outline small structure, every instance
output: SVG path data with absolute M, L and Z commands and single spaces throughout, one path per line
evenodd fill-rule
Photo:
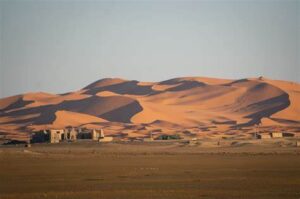
M 77 138 L 80 139 L 92 139 L 92 131 L 87 129 L 82 129 L 78 130 L 78 133 Z
M 189 142 L 189 145 L 194 145 L 198 144 L 198 139 L 196 138 L 191 138 L 193 139 L 189 140 L 188 144 Z
M 255 124 L 255 128 L 254 137 L 256 139 L 261 139 L 259 133 L 259 124 Z
M 102 138 L 104 138 L 104 134 L 103 129 L 98 130 L 94 129 L 93 129 L 91 133 L 91 137 L 93 141 L 94 139 L 96 141 Z
M 300 147 L 300 141 L 296 141 L 296 147 Z
M 68 127 L 65 129 L 51 129 L 35 132 L 32 134 L 31 139 L 31 143 L 43 142 L 58 143 L 64 141 L 75 141 L 78 139 L 89 139 L 101 142 L 109 142 L 113 140 L 113 137 L 105 137 L 103 129 L 98 129 L 100 130 L 94 129 L 93 130 L 87 129 L 76 129 L 72 127 Z
M 152 138 L 143 138 L 143 142 L 151 142 L 155 140 Z
M 77 137 L 79 139 L 90 139 L 96 141 L 105 137 L 104 134 L 104 133 L 103 129 L 81 129 L 80 133 L 79 131 Z
M 143 138 L 144 143 L 145 142 L 149 142 L 154 141 L 154 139 L 152 133 L 150 133 L 150 137 Z
M 177 135 L 161 135 L 156 139 L 159 140 L 174 140 L 181 139 L 181 137 L 180 136 L 176 134 Z
M 295 134 L 294 133 L 284 132 L 282 134 L 283 137 L 295 137 Z
M 104 137 L 102 138 L 101 138 L 97 141 L 102 142 L 109 142 L 113 141 L 113 137 Z
M 41 131 L 33 132 L 30 137 L 30 143 L 37 143 L 48 142 L 50 139 L 49 134 L 48 132 L 44 130 L 45 131 Z
M 73 128 L 69 128 L 71 129 L 54 129 L 48 130 L 50 139 L 50 143 L 58 143 L 62 141 L 73 141 L 77 139 L 77 131 Z
M 28 142 L 29 143 L 25 144 L 25 147 L 30 148 L 31 146 L 32 145 Z
M 71 141 L 76 141 L 77 139 L 78 132 L 73 128 L 69 128 L 64 130 L 64 135 L 62 140 Z
M 57 130 L 59 129 L 53 130 L 54 129 L 50 130 L 49 129 L 49 133 L 50 137 L 49 135 L 50 140 L 49 138 L 50 143 L 58 143 L 62 140 L 64 140 L 65 134 L 63 133 L 65 133 L 63 129 Z
M 258 134 L 256 133 L 254 134 L 255 138 L 260 139 L 265 139 L 276 138 L 280 138 L 284 137 L 283 134 L 284 133 L 278 132 L 273 132 L 269 133 L 262 133 Z
M 98 140 L 98 142 L 109 142 L 113 141 L 113 137 L 106 137 L 104 133 L 104 131 L 102 128 L 99 132 L 98 130 L 99 135 Z
M 284 135 L 280 132 L 272 132 L 271 134 L 272 138 L 282 138 L 283 136 Z
M 271 137 L 272 136 L 268 133 L 263 133 L 265 134 L 258 134 L 257 137 L 259 139 L 270 139 Z

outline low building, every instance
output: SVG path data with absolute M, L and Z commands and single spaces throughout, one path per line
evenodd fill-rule
M 276 138 L 280 138 L 284 137 L 283 134 L 284 133 L 278 132 L 272 132 L 270 133 L 263 133 L 257 134 L 257 132 L 254 136 L 258 139 L 265 139 Z
M 43 142 L 58 143 L 64 141 L 75 141 L 78 139 L 89 139 L 97 141 L 102 140 L 100 141 L 107 142 L 112 141 L 113 137 L 105 137 L 103 129 L 96 130 L 96 129 L 91 130 L 89 129 L 80 129 L 80 132 L 79 130 L 72 127 L 68 127 L 65 129 L 50 129 L 37 132 L 34 132 L 31 137 L 31 141 L 32 143 Z
M 161 135 L 156 139 L 159 140 L 177 140 L 182 138 L 180 136 L 176 134 L 177 135 Z
M 77 138 L 78 132 L 73 128 L 70 128 L 66 129 L 56 129 L 46 130 L 47 133 L 49 133 L 49 142 L 52 143 L 58 143 L 62 141 L 73 141 L 77 140 Z
M 113 141 L 113 137 L 104 137 L 102 138 L 101 138 L 97 141 L 102 142 L 112 142 Z
M 30 143 L 38 143 L 49 142 L 50 138 L 50 136 L 48 132 L 46 131 L 36 131 L 38 132 L 33 132 L 30 137 Z
M 64 140 L 65 134 L 64 135 L 65 131 L 62 129 L 52 129 L 47 131 L 49 131 L 49 142 L 52 143 L 58 143 L 62 140 Z
M 150 137 L 151 138 L 143 138 L 143 141 L 146 142 L 150 142 L 154 141 L 154 139 Z
M 49 130 L 44 130 L 32 133 L 30 141 L 32 143 L 40 143 L 47 142 L 54 143 L 58 143 L 63 140 L 70 138 L 70 133 L 63 129 L 47 129 Z M 74 139 L 74 137 L 72 134 L 72 139 Z
M 283 136 L 284 135 L 280 132 L 272 132 L 271 134 L 272 138 L 282 138 Z
M 192 139 L 188 141 L 189 145 L 194 145 L 198 144 L 198 139 L 196 138 L 192 138 Z
M 268 139 L 272 138 L 270 134 L 268 133 L 264 133 L 262 134 L 258 134 L 257 137 L 259 139 Z
M 67 128 L 69 129 L 65 129 L 64 132 L 63 140 L 70 141 L 76 141 L 77 139 L 78 132 L 73 128 Z
M 103 129 L 98 130 L 94 129 L 93 129 L 91 133 L 91 137 L 93 141 L 94 139 L 96 141 L 102 138 L 104 138 L 104 133 Z
M 81 129 L 79 133 L 78 131 L 77 139 L 92 139 L 92 135 L 91 130 L 85 129 Z
M 77 138 L 80 139 L 90 139 L 96 141 L 97 141 L 102 137 L 104 136 L 103 129 L 81 129 L 80 132 L 78 132 Z
M 99 133 L 98 141 L 101 142 L 109 142 L 113 141 L 113 137 L 107 137 L 105 136 L 104 131 L 102 128 L 100 131 L 99 129 L 97 133 Z
M 146 142 L 150 142 L 154 141 L 154 139 L 152 133 L 150 133 L 150 137 L 147 137 L 143 138 L 143 141 Z

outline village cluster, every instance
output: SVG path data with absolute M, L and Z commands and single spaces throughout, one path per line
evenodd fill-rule
M 105 136 L 103 129 L 85 129 L 69 127 L 64 129 L 51 129 L 43 130 L 36 132 L 32 133 L 31 136 L 30 143 L 43 143 L 41 142 L 57 143 L 67 141 L 73 141 L 87 139 L 100 142 L 109 142 L 113 141 L 113 137 L 109 137 Z M 290 137 L 284 133 L 278 131 L 278 132 L 265 133 L 254 132 L 254 139 L 268 139 L 277 138 Z M 160 135 L 154 139 L 153 134 L 150 132 L 150 136 L 142 139 L 145 142 L 150 142 L 156 140 L 179 140 L 183 138 L 177 134 L 175 135 L 163 135 L 165 134 Z M 193 138 L 189 141 L 194 144 L 197 140 L 197 138 Z
M 73 142 L 83 140 L 97 142 L 128 141 L 156 142 L 163 141 L 179 141 L 183 143 L 187 143 L 190 145 L 201 145 L 208 142 L 214 143 L 218 146 L 224 146 L 229 144 L 234 141 L 235 137 L 230 136 L 230 134 L 224 134 L 224 136 L 216 136 L 218 137 L 211 136 L 203 137 L 199 134 L 195 132 L 187 130 L 173 132 L 176 134 L 172 134 L 169 132 L 166 134 L 161 131 L 154 130 L 147 133 L 149 134 L 138 137 L 128 137 L 124 134 L 116 136 L 105 136 L 103 128 L 91 129 L 93 128 L 75 127 L 69 126 L 64 128 L 58 129 L 51 129 L 51 128 L 38 131 L 30 132 L 29 137 L 26 138 L 26 141 L 11 140 L 2 136 L 2 142 L 4 145 L 13 144 L 25 144 L 25 146 L 29 146 L 36 143 L 50 143 Z M 257 140 L 268 140 L 284 138 L 290 139 L 294 136 L 295 146 L 300 147 L 299 135 L 291 132 L 286 132 L 281 130 L 261 129 L 257 127 L 248 135 L 242 139 Z
M 76 128 L 68 127 L 70 128 L 62 129 L 52 129 L 35 132 L 31 135 L 30 143 L 42 143 L 40 142 L 58 143 L 64 141 L 75 141 L 78 139 L 88 139 L 101 142 L 111 142 L 113 139 L 113 137 L 106 137 L 104 134 L 104 130 L 102 129 L 86 129 Z
M 30 143 L 42 143 L 46 142 L 51 143 L 70 142 L 78 140 L 89 140 L 101 142 L 109 142 L 113 141 L 113 137 L 111 137 L 105 136 L 104 131 L 103 129 L 86 129 L 70 127 L 68 127 L 64 129 L 50 129 L 33 132 L 30 137 Z M 150 133 L 150 136 L 143 139 L 144 142 L 147 142 L 157 140 L 176 140 L 183 139 L 178 135 L 162 135 L 158 136 L 155 140 L 152 133 Z

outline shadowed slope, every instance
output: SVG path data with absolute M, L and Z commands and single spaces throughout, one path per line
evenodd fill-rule
M 100 115 L 100 117 L 105 119 L 109 121 L 120 122 L 126 123 L 130 123 L 133 116 L 139 112 L 141 112 L 143 109 L 140 104 L 136 101 L 134 101 L 126 105 Z
M 246 116 L 246 118 L 252 118 L 250 119 L 252 120 L 247 123 L 239 126 L 248 126 L 261 123 L 261 119 L 266 117 L 270 117 L 273 114 L 286 108 L 290 105 L 289 97 L 288 94 L 285 93 L 281 95 L 270 99 L 269 99 L 256 103 L 247 106 L 248 109 L 251 109 L 260 110 Z
M 69 101 L 65 101 L 59 104 L 51 105 L 41 106 L 18 110 L 14 110 L 10 112 L 4 113 L 0 116 L 5 117 L 16 117 L 15 123 L 23 123 L 35 125 L 41 125 L 52 124 L 56 119 L 56 113 L 60 111 L 68 111 L 86 114 L 87 117 L 91 116 L 95 116 L 101 118 L 108 118 L 112 121 L 125 122 L 130 122 L 130 119 L 133 115 L 142 110 L 138 102 L 128 97 L 120 96 L 103 97 L 95 96 L 91 96 L 91 97 L 79 100 Z M 37 117 L 20 120 L 17 118 L 24 116 L 32 114 L 40 114 Z M 66 113 L 66 120 L 68 120 L 71 115 Z M 80 117 L 80 120 L 83 120 L 83 117 Z
M 264 81 L 279 88 L 283 90 L 289 95 L 290 105 L 286 108 L 272 115 L 272 119 L 277 119 L 277 121 L 283 121 L 281 122 L 287 121 L 287 124 L 291 124 L 291 122 L 294 124 L 300 122 L 300 85 L 299 83 L 276 80 L 274 80 L 264 79 Z
M 128 80 L 124 80 L 119 78 L 105 78 L 103 79 L 102 79 L 92 83 L 89 85 L 85 87 L 84 86 L 84 90 L 88 90 L 102 87 L 118 84 L 122 83 L 127 81 Z
M 167 89 L 166 91 L 179 91 L 186 90 L 202 86 L 205 86 L 205 84 L 200 82 L 194 81 L 184 81 L 180 82 L 180 85 Z
M 17 102 L 17 101 L 21 99 L 22 96 L 21 95 L 18 95 L 9 97 L 1 99 L 0 100 L 0 112 L 5 110 L 7 108 L 7 110 L 11 109 L 7 107 L 11 106 L 13 106 L 11 105 Z
M 34 101 L 27 101 L 23 100 L 23 98 L 21 97 L 17 99 L 17 100 L 10 104 L 8 106 L 1 110 L 1 111 L 6 112 L 4 111 L 9 111 L 15 109 L 21 108 L 24 107 L 29 104 L 33 102 Z
M 104 82 L 102 82 L 93 84 L 91 86 L 85 87 L 89 89 L 85 92 L 87 94 L 94 95 L 99 92 L 104 91 L 108 91 L 113 92 L 119 94 L 138 95 L 145 95 L 150 94 L 154 92 L 151 85 L 149 86 L 138 85 L 138 81 L 123 81 L 119 83 L 107 84 L 99 84 Z

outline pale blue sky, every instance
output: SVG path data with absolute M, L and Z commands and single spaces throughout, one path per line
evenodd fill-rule
M 300 1 L 295 0 L 269 1 L 160 1 L 60 1 L 28 1 L 0 0 L 0 97 L 8 96 L 31 91 L 42 91 L 56 93 L 61 93 L 79 89 L 96 80 L 107 77 L 117 77 L 147 81 L 158 81 L 181 76 L 205 76 L 225 78 L 239 78 L 261 76 L 300 82 Z

